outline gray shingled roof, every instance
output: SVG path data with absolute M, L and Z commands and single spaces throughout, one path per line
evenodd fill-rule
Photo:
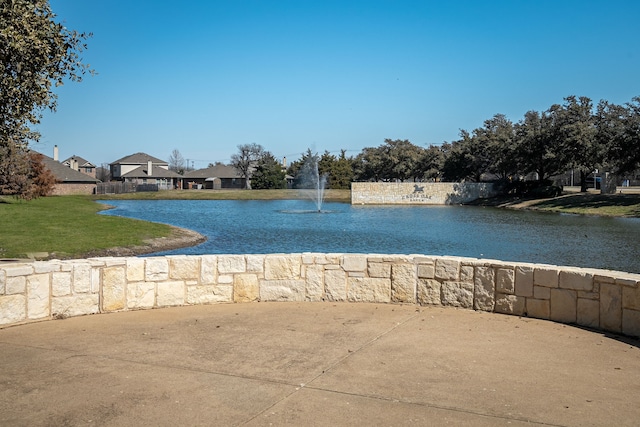
M 68 183 L 96 183 L 100 181 L 92 177 L 81 172 L 74 170 L 67 166 L 43 154 L 42 153 L 44 166 L 51 171 L 57 182 Z
M 111 165 L 116 164 L 147 164 L 150 160 L 155 164 L 159 164 L 168 165 L 168 162 L 154 157 L 147 154 L 139 152 L 131 155 L 126 156 L 122 158 L 111 163 Z
M 81 167 L 97 167 L 94 164 L 81 157 L 77 156 L 74 155 L 63 161 L 60 163 L 65 163 L 69 162 L 70 165 L 71 160 L 74 159 L 78 162 L 78 166 Z
M 211 167 L 187 172 L 184 174 L 184 178 L 200 179 L 213 178 L 241 178 L 241 174 L 237 169 L 232 166 L 222 165 L 216 165 Z

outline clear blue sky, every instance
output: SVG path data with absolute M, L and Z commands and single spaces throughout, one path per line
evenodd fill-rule
M 258 143 L 279 158 L 296 159 L 309 148 L 316 152 L 347 150 L 347 155 L 356 155 L 365 147 L 379 147 L 385 138 L 406 139 L 422 147 L 458 139 L 460 129 L 472 130 L 499 112 L 516 122 L 529 110 L 544 110 L 572 94 L 622 104 L 640 95 L 640 2 L 635 0 L 523 1 L 344 1 L 196 0 L 185 2 L 157 0 L 51 0 L 52 9 L 68 28 L 95 33 L 82 57 L 99 73 L 78 84 L 70 82 L 59 88 L 58 113 L 46 115 L 38 127 L 43 139 L 33 148 L 50 156 L 57 143 L 62 160 L 74 154 L 100 165 L 140 151 L 167 160 L 175 148 L 198 169 L 216 161 L 227 162 L 239 144 Z

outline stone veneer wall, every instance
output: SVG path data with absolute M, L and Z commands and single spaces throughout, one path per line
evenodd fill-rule
M 492 183 L 433 183 L 421 182 L 417 183 L 405 182 L 390 183 L 386 182 L 353 182 L 351 186 L 351 204 L 412 204 L 445 205 L 466 203 L 481 198 L 496 196 Z
M 0 265 L 0 325 L 99 313 L 198 304 L 267 301 L 331 301 L 410 304 L 446 306 L 546 319 L 640 337 L 640 275 L 613 271 L 506 262 L 468 258 L 413 255 L 335 254 L 304 253 L 298 254 L 171 256 L 142 258 L 136 257 L 41 261 Z

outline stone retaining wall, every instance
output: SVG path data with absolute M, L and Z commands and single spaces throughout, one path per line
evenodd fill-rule
M 411 204 L 444 205 L 468 203 L 479 198 L 486 198 L 496 195 L 493 184 L 489 183 L 421 183 L 401 182 L 396 183 L 380 182 L 353 182 L 351 188 L 351 204 Z
M 610 271 L 467 258 L 414 255 L 382 255 L 305 253 L 299 254 L 171 256 L 142 258 L 132 257 L 0 264 L 0 326 L 38 320 L 110 312 L 183 305 L 265 301 L 330 301 L 440 305 L 545 319 L 640 337 L 640 275 Z

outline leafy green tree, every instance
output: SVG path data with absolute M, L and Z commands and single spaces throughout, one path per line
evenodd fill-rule
M 239 171 L 241 178 L 245 178 L 245 189 L 250 189 L 251 187 L 250 180 L 252 176 L 252 171 L 256 163 L 263 155 L 265 150 L 261 145 L 254 143 L 250 144 L 238 145 L 238 153 L 232 154 L 230 165 L 234 167 Z
M 483 165 L 486 171 L 506 180 L 519 172 L 519 162 L 517 161 L 514 128 L 513 124 L 504 114 L 496 114 L 492 118 L 485 121 L 482 128 L 479 128 L 474 131 L 474 136 L 477 141 L 477 147 L 483 147 L 485 154 L 485 162 Z
M 596 137 L 605 152 L 604 156 L 606 164 L 612 168 L 613 172 L 621 176 L 637 170 L 640 166 L 640 97 L 634 97 L 631 102 L 621 105 L 612 104 L 606 101 L 602 101 L 598 104 L 595 121 L 597 130 Z
M 56 16 L 51 10 L 48 0 L 5 0 L 0 3 L 0 55 L 2 59 L 2 66 L 0 72 L 0 157 L 0 163 L 14 163 L 21 166 L 15 168 L 0 168 L 0 174 L 5 174 L 11 169 L 13 174 L 0 177 L 0 191 L 7 191 L 11 194 L 19 194 L 28 187 L 29 173 L 21 165 L 28 163 L 27 150 L 29 141 L 37 141 L 40 135 L 32 127 L 40 122 L 44 109 L 56 110 L 57 97 L 52 88 L 64 84 L 65 80 L 80 81 L 85 73 L 93 73 L 88 64 L 83 64 L 79 55 L 86 47 L 85 40 L 92 35 L 69 30 L 55 20 Z
M 444 153 L 440 147 L 432 145 L 423 152 L 418 164 L 418 167 L 421 173 L 423 179 L 431 179 L 435 180 L 440 178 L 444 159 Z
M 543 181 L 555 175 L 565 172 L 568 164 L 567 154 L 560 137 L 557 116 L 561 109 L 561 105 L 554 105 L 544 112 L 528 111 L 525 116 L 516 126 L 516 138 L 519 151 L 518 155 L 521 160 L 524 173 L 536 173 L 539 181 Z
M 365 147 L 356 157 L 354 163 L 354 170 L 355 180 L 360 181 L 373 181 L 377 182 L 385 179 L 387 174 L 387 165 L 385 161 L 385 157 L 383 151 L 380 147 Z
M 2 54 L 2 70 L 0 76 L 0 95 L 2 99 L 0 106 L 0 140 L 5 141 L 11 139 L 17 142 L 37 139 L 39 135 L 30 129 L 30 125 L 39 123 L 44 109 L 48 108 L 55 111 L 57 98 L 52 87 L 63 85 L 65 80 L 81 81 L 83 76 L 89 69 L 89 65 L 82 64 L 79 54 L 86 48 L 85 39 L 92 35 L 69 30 L 55 20 L 56 15 L 52 12 L 48 0 L 4 0 L 0 6 L 0 50 Z
M 330 184 L 329 188 L 336 189 L 349 189 L 354 178 L 353 165 L 352 159 L 346 157 L 346 150 L 341 150 L 340 156 L 332 163 L 330 174 Z
M 285 173 L 279 161 L 269 152 L 265 151 L 256 163 L 255 169 L 252 174 L 251 181 L 251 187 L 254 189 L 281 189 L 286 187 Z
M 568 96 L 558 113 L 558 137 L 564 148 L 564 154 L 568 162 L 566 166 L 578 170 L 580 175 L 581 191 L 587 191 L 587 176 L 597 168 L 602 166 L 604 152 L 598 140 L 592 101 L 587 97 Z

